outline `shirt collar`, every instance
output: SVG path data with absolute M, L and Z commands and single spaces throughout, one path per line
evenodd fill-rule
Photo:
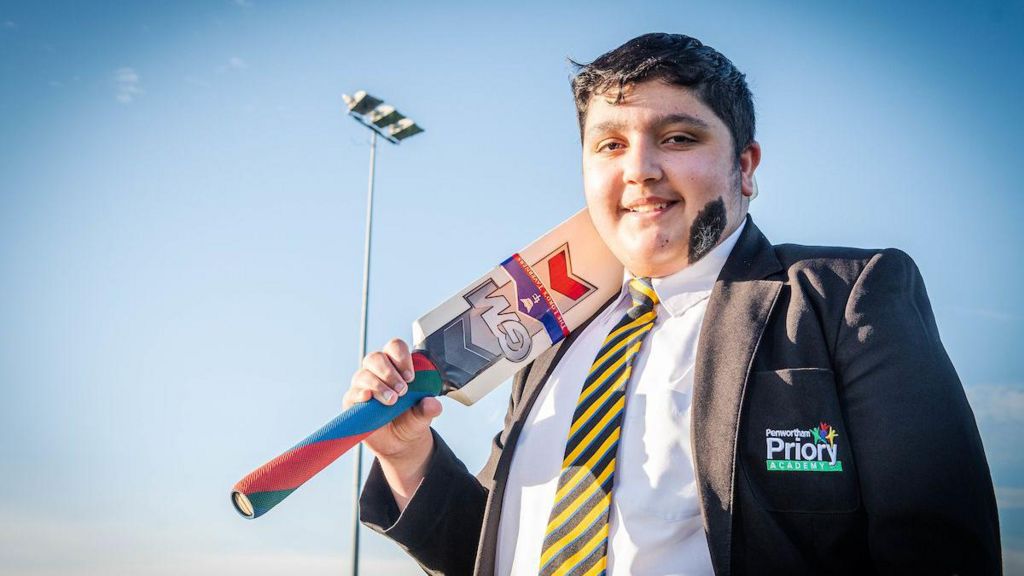
M 680 316 L 690 308 L 709 297 L 714 285 L 728 257 L 738 240 L 740 235 L 746 224 L 746 218 L 740 226 L 729 236 L 696 263 L 670 275 L 652 280 L 653 287 L 658 295 L 662 307 L 673 317 Z M 628 271 L 624 272 L 623 293 L 628 302 L 628 289 L 627 284 L 633 276 Z

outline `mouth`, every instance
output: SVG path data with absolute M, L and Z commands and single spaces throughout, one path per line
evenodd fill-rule
M 670 209 L 678 203 L 678 201 L 665 200 L 659 199 L 652 199 L 631 204 L 620 209 L 626 213 L 642 215 L 654 215 L 662 213 Z

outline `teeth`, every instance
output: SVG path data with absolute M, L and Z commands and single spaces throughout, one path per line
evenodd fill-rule
M 658 204 L 647 204 L 635 207 L 630 209 L 631 212 L 638 213 L 645 213 L 659 211 L 664 209 L 668 207 L 669 203 L 660 203 Z

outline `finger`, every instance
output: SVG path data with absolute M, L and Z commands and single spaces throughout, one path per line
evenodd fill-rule
M 396 395 L 404 393 L 407 388 L 406 382 L 388 355 L 382 352 L 374 352 L 365 357 L 363 363 L 364 369 L 370 372 L 389 387 Z
M 375 396 L 372 389 L 361 387 L 351 387 L 345 390 L 345 395 L 341 400 L 341 410 L 347 410 L 352 407 L 353 404 L 357 404 L 361 402 L 366 402 Z
M 397 400 L 398 396 L 397 392 L 388 384 L 382 380 L 375 374 L 368 370 L 364 369 L 357 372 L 353 379 L 352 387 L 354 388 L 368 391 L 372 393 L 372 397 L 384 404 L 391 405 Z
M 401 373 L 406 382 L 411 382 L 415 376 L 414 367 L 411 354 L 407 345 L 402 339 L 394 338 L 385 345 L 382 351 L 390 357 L 395 366 Z

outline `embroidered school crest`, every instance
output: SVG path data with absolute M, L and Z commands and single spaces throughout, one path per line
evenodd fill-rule
M 818 426 L 808 429 L 775 430 L 770 428 L 766 429 L 766 467 L 768 471 L 821 472 L 842 472 L 842 463 L 839 459 L 837 439 L 839 435 L 835 428 L 825 422 L 820 422 Z

